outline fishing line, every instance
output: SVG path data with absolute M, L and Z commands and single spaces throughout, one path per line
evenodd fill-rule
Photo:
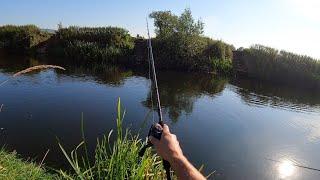
M 295 166 L 300 168 L 307 169 L 315 171 L 320 171 L 320 169 L 310 167 L 301 165 L 300 164 L 292 163 L 292 166 Z M 282 161 L 272 159 L 268 158 L 265 158 L 266 160 L 278 163 L 282 163 Z

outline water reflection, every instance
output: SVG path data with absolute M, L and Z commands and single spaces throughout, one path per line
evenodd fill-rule
M 174 122 L 176 122 L 182 114 L 190 114 L 193 110 L 193 106 L 195 102 L 201 95 L 205 95 L 213 97 L 217 95 L 223 91 L 228 80 L 225 78 L 210 76 L 205 76 L 200 74 L 194 73 L 189 73 L 163 72 L 159 72 L 158 79 L 160 97 L 161 101 L 164 111 L 168 113 L 170 119 Z M 155 95 L 151 96 L 150 90 L 147 97 L 147 100 L 142 103 L 151 109 L 151 97 L 154 97 L 153 102 L 156 102 Z
M 279 177 L 280 179 L 284 179 L 289 178 L 294 175 L 296 168 L 293 163 L 293 162 L 288 160 L 284 160 L 277 164 L 278 165 L 277 170 L 278 168 Z
M 291 88 L 293 87 L 277 84 L 273 84 L 252 79 L 240 78 L 235 78 L 237 79 L 232 79 L 231 84 L 235 85 L 233 88 L 241 97 L 244 101 L 250 105 L 261 106 L 269 106 L 273 107 L 286 109 L 303 112 L 317 112 L 319 108 L 320 102 L 320 95 L 318 91 L 307 89 L 302 88 L 304 87 L 298 88 Z
M 320 133 L 319 113 L 320 95 L 313 91 L 302 90 L 245 79 L 233 79 L 230 84 L 228 79 L 200 73 L 159 72 L 158 78 L 162 103 L 166 118 L 174 122 L 172 129 L 179 137 L 186 153 L 192 162 L 199 166 L 205 163 L 205 170 L 207 174 L 215 170 L 227 179 L 298 179 L 302 177 L 311 179 L 318 176 L 295 166 L 292 168 L 291 162 L 298 164 L 307 164 L 313 167 L 319 167 L 320 156 L 318 156 Z M 42 64 L 55 64 L 65 67 L 67 71 L 60 71 L 48 70 L 22 76 L 0 88 L 1 102 L 5 104 L 4 111 L 0 113 L 0 127 L 6 128 L 0 134 L 0 147 L 4 142 L 10 149 L 15 149 L 25 157 L 34 157 L 44 153 L 47 149 L 51 150 L 46 162 L 60 163 L 65 160 L 58 147 L 54 137 L 61 137 L 68 147 L 73 147 L 81 141 L 80 126 L 80 114 L 84 111 L 88 142 L 92 142 L 91 150 L 95 146 L 96 138 L 113 127 L 116 98 L 120 96 L 127 111 L 126 118 L 127 125 L 136 124 L 141 124 L 151 108 L 150 104 L 151 98 L 149 83 L 147 79 L 147 72 L 138 72 L 118 67 L 113 67 L 100 64 L 89 64 L 75 65 L 64 59 L 32 58 L 25 58 L 15 59 L 10 57 L 6 59 L 0 59 L 0 80 L 6 79 L 15 72 L 30 66 Z M 269 164 L 261 161 L 262 157 L 270 156 L 282 162 L 273 162 Z M 299 161 L 295 161 L 287 157 L 294 157 Z M 131 126 L 135 133 L 138 128 Z

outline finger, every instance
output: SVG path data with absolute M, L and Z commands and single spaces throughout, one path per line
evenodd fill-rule
M 159 144 L 159 140 L 152 136 L 149 136 L 149 139 L 152 144 L 156 146 Z
M 162 130 L 163 129 L 161 125 L 157 123 L 156 125 L 155 125 L 157 129 Z
M 166 133 L 170 133 L 169 127 L 165 124 L 163 126 L 163 132 Z

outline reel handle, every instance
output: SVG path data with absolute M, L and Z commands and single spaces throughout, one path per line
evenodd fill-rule
M 158 126 L 157 127 L 154 123 L 150 128 L 149 130 L 148 137 L 151 136 L 155 137 L 156 139 L 160 140 L 162 135 L 163 130 Z M 169 162 L 163 159 L 163 165 L 166 172 L 167 180 L 171 180 L 170 168 L 171 166 Z M 142 148 L 139 152 L 139 156 L 142 157 L 144 154 L 147 148 L 153 146 L 151 142 L 148 139 L 148 143 L 143 147 Z M 159 125 L 163 126 L 163 122 L 161 121 L 160 121 Z

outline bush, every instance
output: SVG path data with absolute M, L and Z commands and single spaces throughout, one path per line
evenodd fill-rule
M 211 62 L 212 67 L 211 68 L 217 72 L 221 74 L 230 75 L 232 72 L 232 61 L 229 59 L 224 60 L 218 59 L 212 59 Z
M 59 29 L 56 35 L 57 43 L 59 46 L 63 46 L 66 55 L 74 58 L 79 60 L 100 61 L 110 61 L 114 62 L 117 58 L 121 57 L 126 56 L 131 53 L 134 46 L 134 39 L 130 35 L 127 30 L 121 28 L 113 27 L 99 27 L 95 28 L 83 27 L 79 27 L 71 26 L 73 27 Z
M 268 80 L 275 82 L 295 84 L 299 83 L 303 83 L 309 87 L 319 86 L 320 68 L 320 62 L 317 60 L 307 56 L 299 55 L 284 51 L 279 51 L 275 49 L 268 47 L 260 45 L 255 45 L 250 48 L 243 50 L 243 55 L 241 60 L 247 67 L 249 76 L 261 79 Z
M 52 34 L 42 31 L 37 27 L 34 25 L 14 26 L 16 25 L 6 25 L 4 26 L 0 26 L 0 48 L 6 49 L 11 51 L 20 52 L 25 52 L 37 46 L 38 44 L 47 40 L 52 36 Z
M 199 20 L 195 21 L 192 16 L 190 9 L 186 9 L 180 16 L 176 16 L 169 11 L 157 11 L 150 14 L 150 17 L 154 18 L 154 24 L 156 27 L 156 32 L 157 36 L 153 41 L 157 66 L 161 68 L 170 69 L 174 69 L 192 71 L 197 71 L 230 73 L 228 64 L 232 58 L 232 53 L 233 47 L 221 41 L 216 41 L 206 37 L 202 36 L 204 23 Z M 219 61 L 213 63 L 212 59 L 219 59 Z

